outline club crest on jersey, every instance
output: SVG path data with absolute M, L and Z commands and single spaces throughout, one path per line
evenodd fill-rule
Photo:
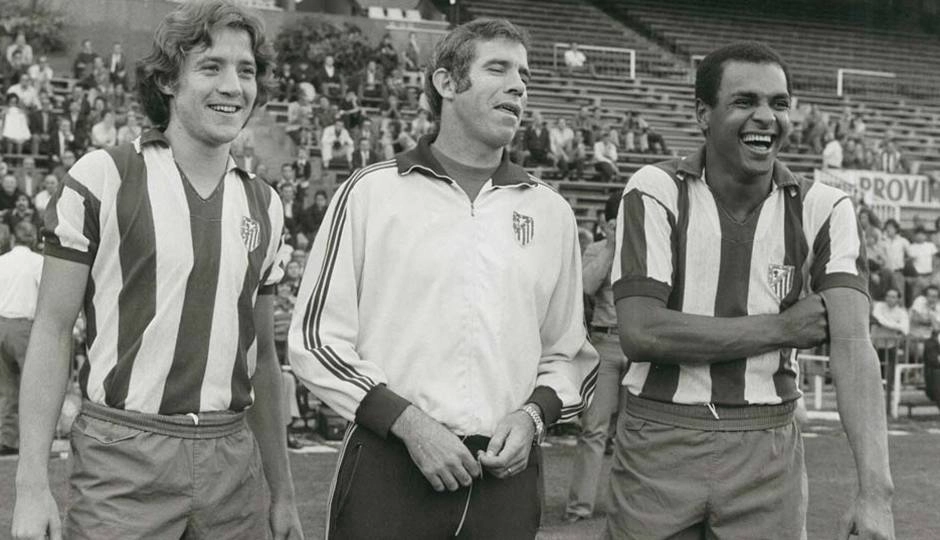
M 770 264 L 768 272 L 768 282 L 776 297 L 782 301 L 791 290 L 793 283 L 793 275 L 795 270 L 794 266 L 790 265 Z
M 260 245 L 260 226 L 259 222 L 249 217 L 244 216 L 241 225 L 241 237 L 249 253 L 253 251 Z
M 517 242 L 522 246 L 526 246 L 531 241 L 534 236 L 534 218 L 513 211 L 513 228 Z

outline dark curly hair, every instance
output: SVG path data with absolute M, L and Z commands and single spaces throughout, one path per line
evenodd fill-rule
M 187 54 L 198 48 L 212 46 L 212 33 L 221 28 L 230 28 L 247 32 L 251 41 L 256 67 L 256 79 L 258 87 L 254 108 L 260 107 L 266 103 L 273 83 L 271 75 L 275 53 L 265 38 L 263 22 L 243 8 L 227 0 L 207 0 L 186 3 L 167 15 L 159 24 L 154 34 L 153 46 L 149 54 L 138 62 L 136 70 L 138 84 L 137 92 L 144 111 L 154 126 L 164 130 L 169 122 L 169 103 L 171 97 L 160 90 L 161 86 L 175 86 Z

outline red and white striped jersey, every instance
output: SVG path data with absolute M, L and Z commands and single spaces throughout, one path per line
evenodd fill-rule
M 87 154 L 71 168 L 58 195 L 48 204 L 45 254 L 90 265 L 90 273 L 83 306 L 87 321 L 88 360 L 79 374 L 83 395 L 97 404 L 145 413 L 176 414 L 245 409 L 252 401 L 251 377 L 257 357 L 253 310 L 258 292 L 271 292 L 284 273 L 277 259 L 283 224 L 282 202 L 271 187 L 237 168 L 230 157 L 223 180 L 212 194 L 203 199 L 183 176 L 162 133 L 153 129 L 131 143 Z
M 616 253 L 611 279 L 616 300 L 630 296 L 651 296 L 665 301 L 667 308 L 697 315 L 729 317 L 779 313 L 809 293 L 836 287 L 851 287 L 867 293 L 867 271 L 864 247 L 851 200 L 846 194 L 830 186 L 810 182 L 791 173 L 780 161 L 774 165 L 772 190 L 759 209 L 743 222 L 736 221 L 719 207 L 703 177 L 704 149 L 691 156 L 645 167 L 636 172 L 626 186 L 619 214 Z M 624 383 L 632 394 L 659 401 L 686 404 L 715 404 L 726 405 L 773 404 L 795 400 L 800 394 L 796 381 L 798 367 L 791 362 L 790 350 L 779 351 L 702 366 L 654 364 L 632 357 Z

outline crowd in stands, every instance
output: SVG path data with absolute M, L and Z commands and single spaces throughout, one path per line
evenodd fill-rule
M 879 136 L 874 136 L 867 132 L 862 108 L 854 109 L 849 106 L 844 107 L 842 114 L 837 116 L 821 111 L 817 105 L 794 105 L 790 116 L 794 126 L 789 143 L 803 151 L 821 155 L 823 169 L 850 169 L 879 171 L 891 173 L 912 173 L 911 165 L 900 151 L 892 129 Z

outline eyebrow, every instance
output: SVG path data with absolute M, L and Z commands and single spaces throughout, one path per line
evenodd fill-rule
M 484 62 L 484 67 L 491 65 L 497 65 L 507 69 L 512 66 L 509 61 L 500 59 L 492 59 Z M 531 79 L 531 74 L 528 68 L 524 66 L 520 66 L 519 69 L 520 73 L 527 79 Z
M 751 91 L 740 91 L 732 93 L 731 97 L 745 97 L 751 99 L 755 99 L 760 97 L 759 93 Z M 770 95 L 769 97 L 771 100 L 782 99 L 790 99 L 791 97 L 789 93 L 784 92 Z
M 195 65 L 201 65 L 207 63 L 227 63 L 228 61 L 227 57 L 217 56 L 207 56 L 198 59 L 195 61 Z M 239 65 L 247 65 L 256 66 L 256 62 L 253 57 L 250 59 L 246 57 L 238 60 L 237 63 Z

